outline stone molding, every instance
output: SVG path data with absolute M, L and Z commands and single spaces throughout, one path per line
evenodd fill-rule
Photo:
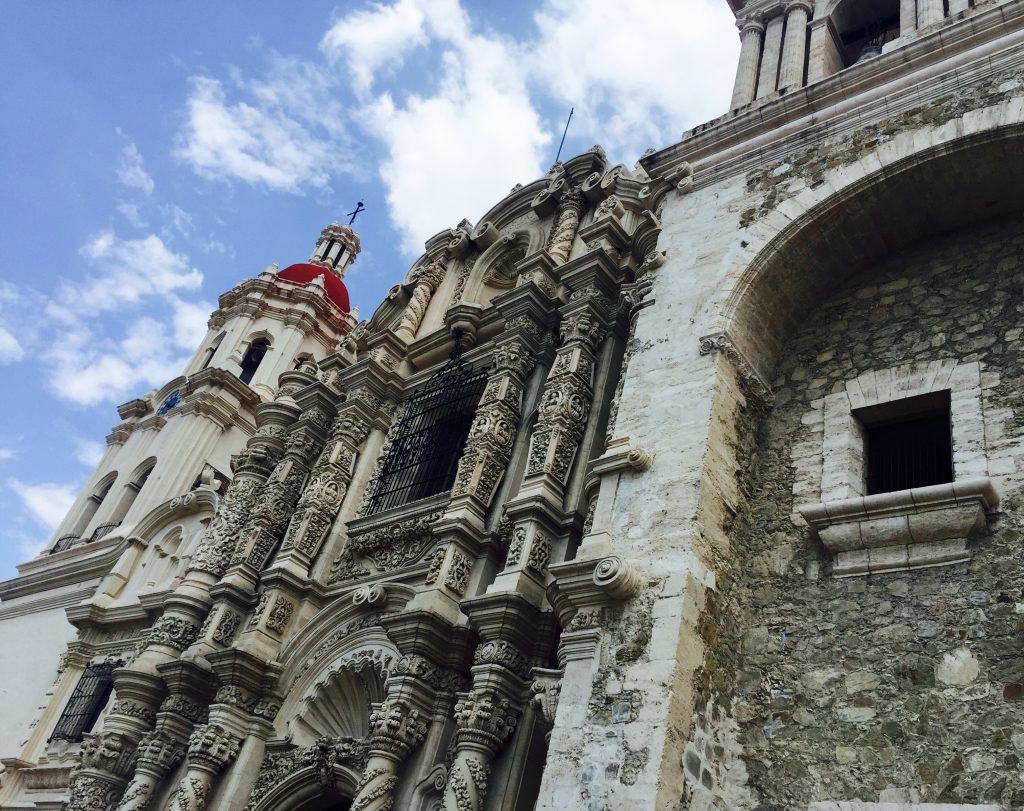
M 1000 806 L 989 804 L 983 805 L 965 804 L 925 803 L 878 803 L 854 801 L 826 801 L 813 803 L 808 807 L 808 811 L 1001 811 Z
M 998 506 L 999 498 L 990 479 L 985 477 L 938 485 L 803 506 L 797 509 L 828 550 L 835 555 L 834 576 L 846 576 L 904 570 L 952 564 L 969 560 L 967 541 L 986 526 L 986 514 Z
M 699 340 L 699 354 L 706 355 L 716 352 L 721 352 L 734 364 L 743 383 L 749 392 L 766 403 L 770 403 L 772 399 L 771 385 L 763 378 L 757 369 L 738 348 L 732 338 L 727 331 L 720 331 L 703 336 Z

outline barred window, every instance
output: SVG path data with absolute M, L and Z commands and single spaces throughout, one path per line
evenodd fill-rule
M 853 412 L 864 428 L 866 450 L 867 494 L 871 495 L 945 483 L 953 481 L 952 444 L 950 410 L 950 392 L 946 390 L 907 398 L 860 409 Z
M 451 488 L 486 380 L 486 370 L 474 368 L 455 355 L 412 396 L 395 434 L 389 452 L 370 487 L 371 494 L 366 512 L 372 514 L 435 495 Z
M 61 715 L 49 740 L 61 739 L 73 742 L 81 742 L 85 733 L 90 731 L 107 703 L 113 688 L 112 674 L 114 669 L 121 666 L 120 662 L 89 665 L 82 675 Z

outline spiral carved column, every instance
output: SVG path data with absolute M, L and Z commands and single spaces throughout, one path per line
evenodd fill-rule
M 565 193 L 559 205 L 557 218 L 552 231 L 548 253 L 559 265 L 568 260 L 579 224 L 583 206 L 583 196 L 578 188 L 574 188 Z
M 448 779 L 444 799 L 445 811 L 478 811 L 483 807 L 491 766 L 496 755 L 514 730 L 519 714 L 518 704 L 494 688 L 485 687 L 459 694 L 455 710 L 457 724 L 455 757 Z
M 167 775 L 184 758 L 185 748 L 178 742 L 167 737 L 162 732 L 154 731 L 144 736 L 139 744 L 135 775 L 125 790 L 117 811 L 146 811 L 152 803 L 155 790 Z
M 395 331 L 398 336 L 407 342 L 414 340 L 432 296 L 443 279 L 446 270 L 444 266 L 439 260 L 435 260 L 420 271 L 415 278 L 415 285 L 410 299 Z
M 188 765 L 186 772 L 176 788 L 168 806 L 168 811 L 203 811 L 206 805 L 206 799 L 214 780 L 221 771 L 237 757 L 239 750 L 239 740 L 222 727 L 210 724 L 196 727 L 189 740 Z
M 422 741 L 426 734 L 427 724 L 420 712 L 407 701 L 388 699 L 375 706 L 370 718 L 371 733 L 367 764 L 351 806 L 351 811 L 390 811 L 393 806 L 395 789 L 398 782 L 397 772 L 403 762 Z

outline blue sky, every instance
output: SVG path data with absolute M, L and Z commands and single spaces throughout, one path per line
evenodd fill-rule
M 670 145 L 682 131 L 725 111 L 739 44 L 726 0 L 531 0 L 516 3 L 410 0 L 353 3 L 179 0 L 173 3 L 6 0 L 0 6 L 0 173 L 4 216 L 0 217 L 0 368 L 4 381 L 0 406 L 0 580 L 15 575 L 15 564 L 38 552 L 87 478 L 117 417 L 114 407 L 176 376 L 202 336 L 218 295 L 272 264 L 306 260 L 320 229 L 364 199 L 367 210 L 357 222 L 364 250 L 346 280 L 354 303 L 367 318 L 420 251 L 425 238 L 466 218 L 475 222 L 517 182 L 527 183 L 550 168 L 570 105 L 577 109 L 563 153 L 569 156 L 601 142 L 612 160 L 631 165 L 646 147 Z

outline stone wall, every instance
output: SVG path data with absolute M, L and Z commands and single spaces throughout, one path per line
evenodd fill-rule
M 1024 429 L 1024 351 L 1019 340 L 1024 314 L 1024 226 L 1018 221 L 985 225 L 887 260 L 863 272 L 816 309 L 790 339 L 774 385 L 774 405 L 760 424 L 754 449 L 744 455 L 750 464 L 749 499 L 731 532 L 735 570 L 719 572 L 719 591 L 704 609 L 702 634 L 709 647 L 699 681 L 701 711 L 684 759 L 691 808 L 805 809 L 814 800 L 1001 803 L 1004 808 L 1024 807 L 1020 776 L 1024 737 L 1024 571 L 1019 462 Z M 842 579 L 832 577 L 830 556 L 794 511 L 797 506 L 819 500 L 820 488 L 796 471 L 810 469 L 808 447 L 822 455 L 821 406 L 824 397 L 864 372 L 944 359 L 980 364 L 985 436 L 978 438 L 1003 504 L 989 532 L 973 543 L 968 564 Z

